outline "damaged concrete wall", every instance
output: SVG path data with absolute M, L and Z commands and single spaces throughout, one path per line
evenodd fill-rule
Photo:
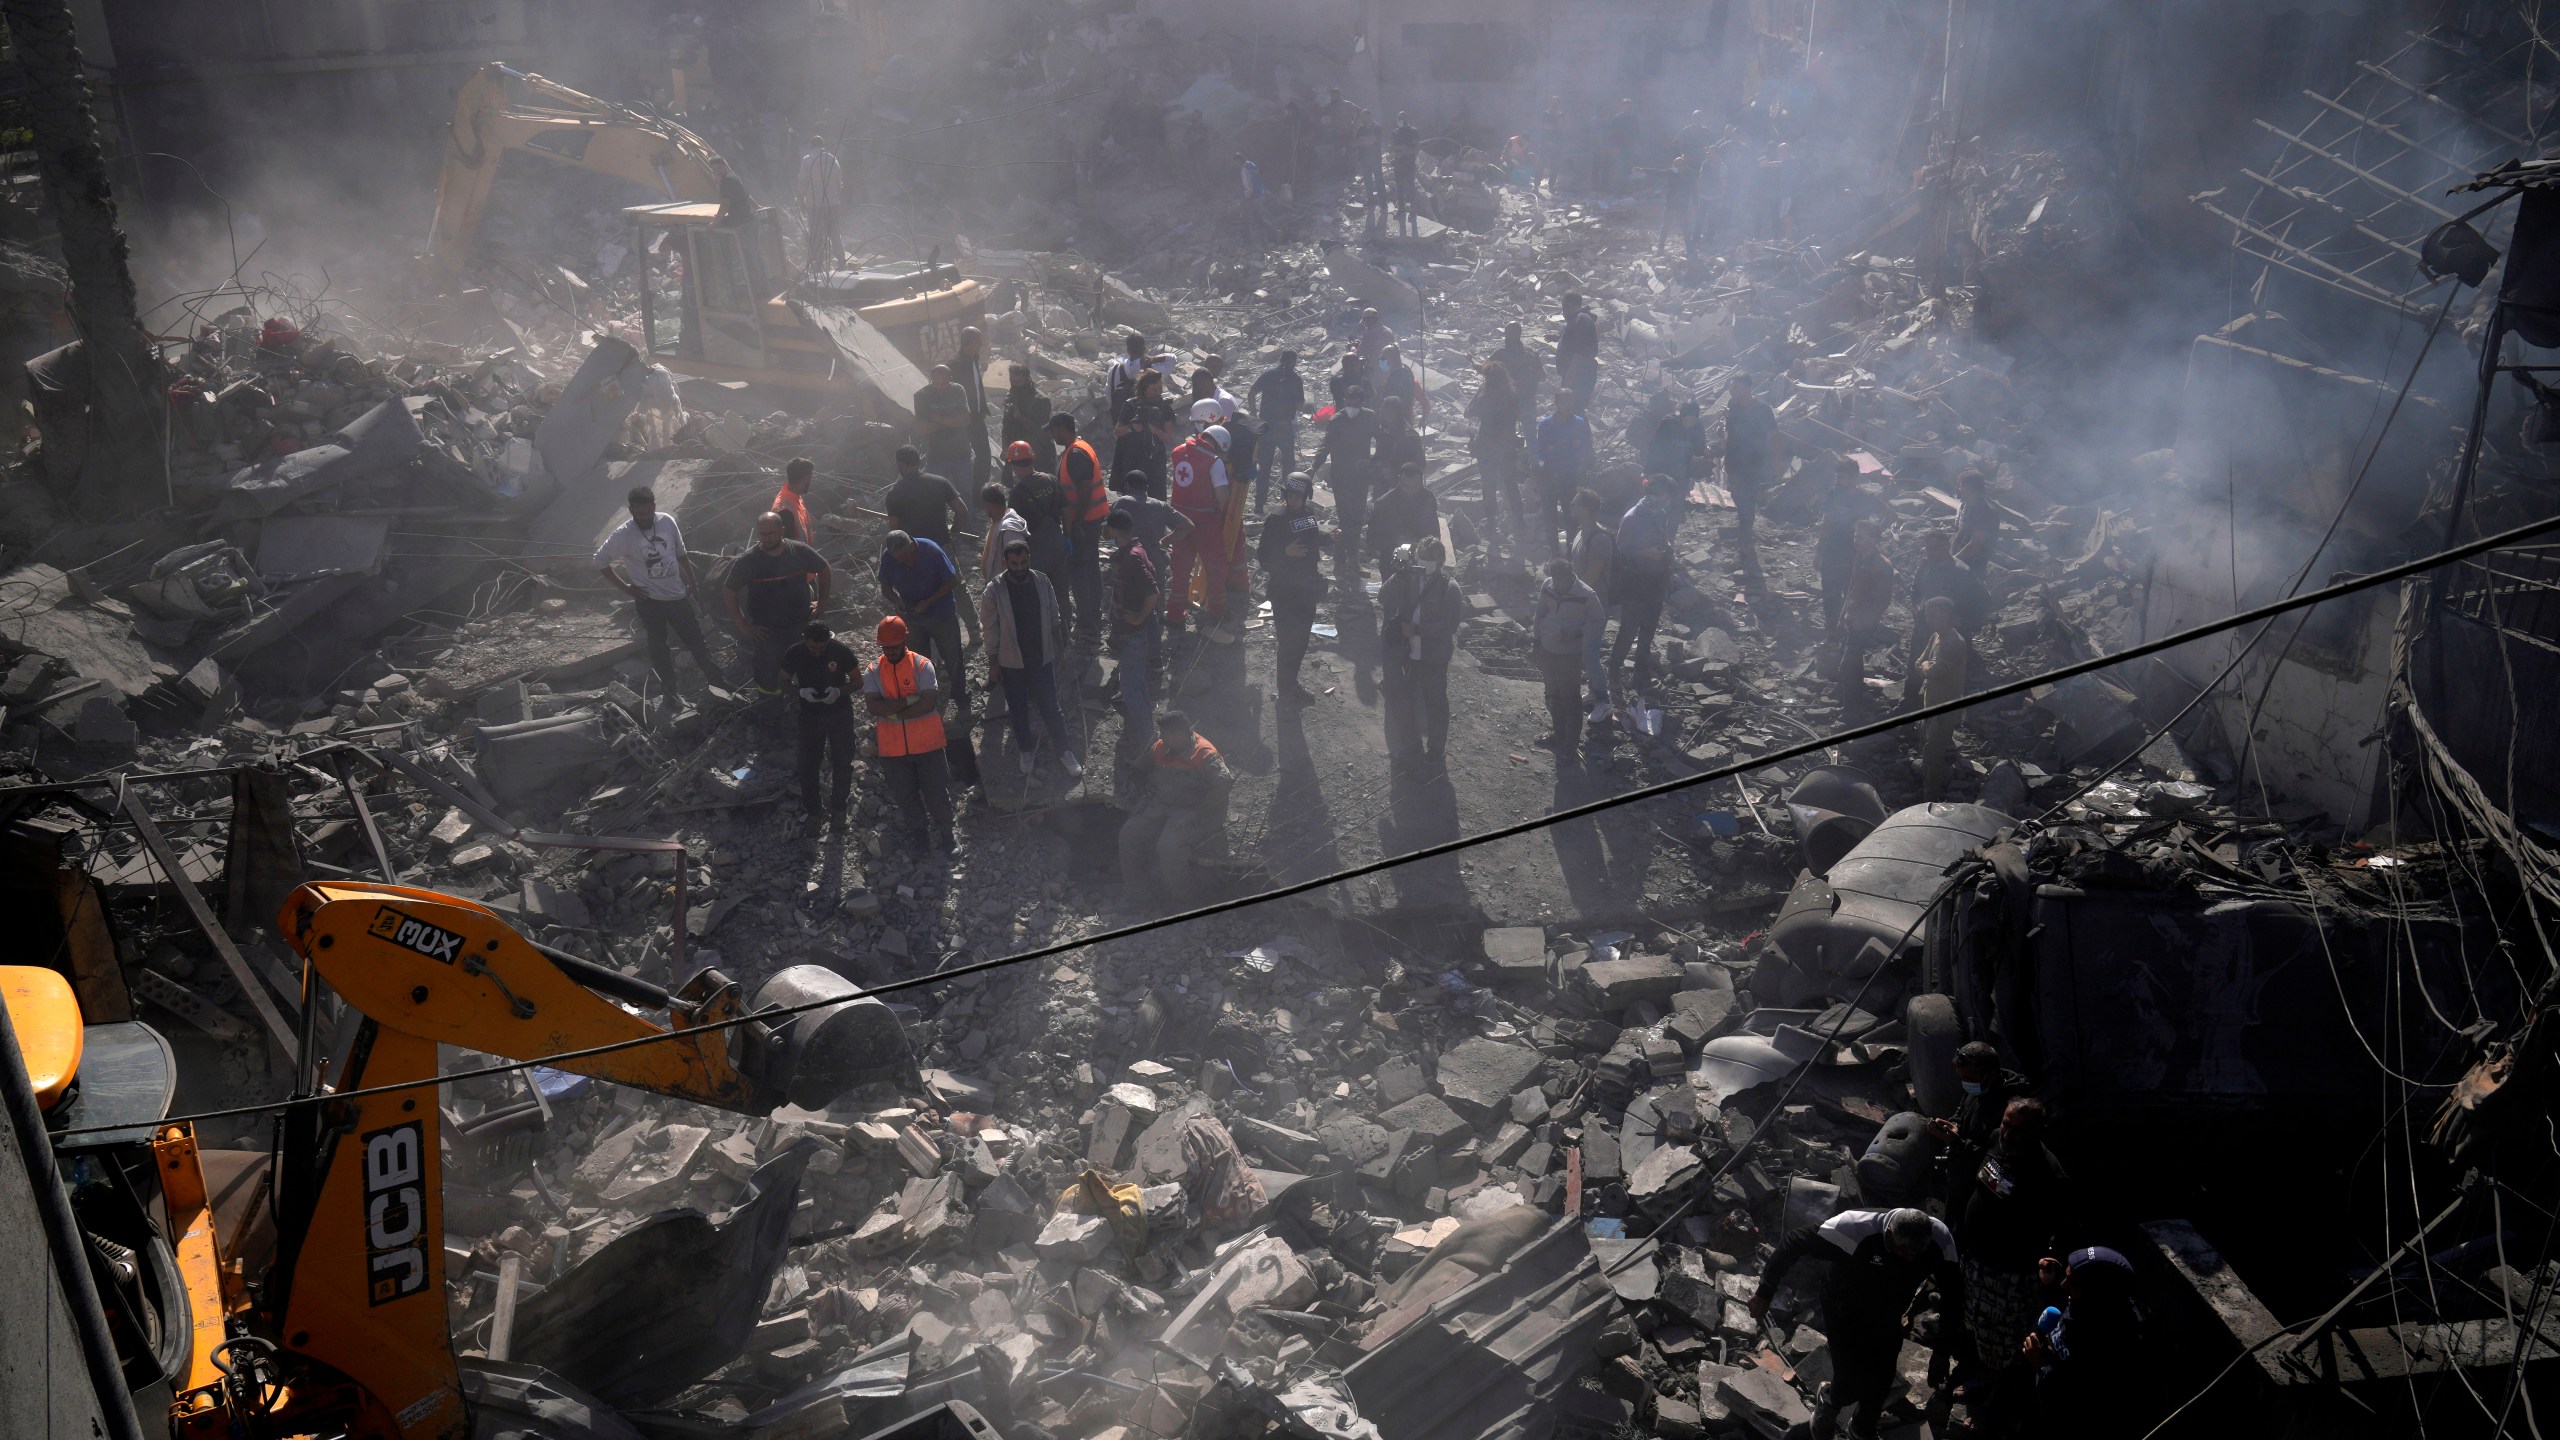
M 2393 387 L 2264 347 L 2300 341 L 2278 317 L 2245 317 L 2217 335 L 2199 336 L 2191 352 L 2172 471 L 2162 477 L 2179 499 L 2166 509 L 2144 617 L 2144 634 L 2161 635 L 2280 598 L 2309 562 L 2302 588 L 2319 588 L 2341 572 L 2373 569 L 2403 551 L 2430 465 L 2449 448 L 2442 405 L 2414 394 L 2359 489 L 2355 481 Z M 2252 628 L 2173 651 L 2169 664 L 2191 686 L 2210 683 L 2241 647 L 2252 651 L 2209 704 L 2225 762 L 2243 783 L 2284 801 L 2315 807 L 2354 832 L 2374 823 L 2380 752 L 2375 745 L 2390 680 L 2390 643 L 2397 593 L 2371 593 L 2282 620 L 2252 648 Z M 2311 559 L 2334 518 L 2337 534 Z

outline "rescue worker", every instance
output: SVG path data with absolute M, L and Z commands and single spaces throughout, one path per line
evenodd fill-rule
M 1957 1245 L 1946 1225 L 1918 1209 L 1851 1209 L 1786 1236 L 1774 1252 L 1747 1307 L 1754 1321 L 1764 1320 L 1789 1271 L 1806 1259 L 1829 1263 L 1821 1304 L 1821 1330 L 1830 1343 L 1834 1377 L 1818 1390 L 1810 1429 L 1815 1440 L 1833 1440 L 1841 1412 L 1852 1410 L 1851 1435 L 1873 1440 L 1896 1373 L 1904 1336 L 1903 1317 L 1922 1284 L 1935 1280 L 1944 1295 L 1958 1292 Z
M 992 471 L 988 426 L 989 408 L 984 373 L 987 363 L 982 330 L 975 326 L 967 326 L 960 330 L 957 353 L 951 364 L 954 380 L 968 400 L 969 422 L 966 431 L 973 483 L 985 483 Z
M 814 534 L 806 498 L 814 484 L 814 462 L 806 458 L 793 458 L 787 462 L 783 482 L 767 509 L 782 517 L 785 524 L 785 538 L 814 543 Z
M 1167 711 L 1158 720 L 1158 737 L 1152 745 L 1149 794 L 1124 824 L 1119 835 L 1120 863 L 1125 892 L 1134 901 L 1156 890 L 1179 906 L 1199 895 L 1194 858 L 1224 855 L 1228 799 L 1235 781 L 1232 772 L 1213 744 L 1193 730 L 1190 720 L 1183 712 Z
M 847 814 L 856 741 L 851 696 L 863 668 L 852 649 L 834 639 L 827 623 L 812 620 L 803 630 L 803 643 L 793 647 L 782 656 L 781 669 L 797 696 L 797 767 L 803 810 L 813 823 L 820 812 L 820 768 L 823 761 L 830 781 L 827 815 L 829 825 L 841 830 Z
M 1465 603 L 1454 581 L 1445 572 L 1446 551 L 1436 535 L 1396 553 L 1394 572 L 1385 580 L 1380 596 L 1381 693 L 1387 744 L 1392 765 L 1436 774 L 1443 762 L 1449 723 L 1447 676 Z
M 1311 508 L 1312 479 L 1303 472 L 1293 472 L 1282 479 L 1282 509 L 1263 518 L 1257 554 L 1271 604 L 1275 636 L 1277 689 L 1284 703 L 1305 704 L 1314 699 L 1298 679 L 1325 584 L 1319 566 L 1324 547 L 1340 539 L 1340 532 L 1324 523 Z
M 1332 459 L 1331 487 L 1343 540 L 1336 553 L 1336 584 L 1347 591 L 1360 585 L 1359 541 L 1374 473 L 1374 452 L 1378 431 L 1377 415 L 1365 408 L 1369 392 L 1364 385 L 1345 386 L 1343 397 L 1307 470 L 1311 474 Z
M 1031 723 L 1035 708 L 1069 781 L 1081 780 L 1082 770 L 1059 702 L 1055 665 L 1065 636 L 1055 594 L 1049 578 L 1031 566 L 1032 545 L 1027 535 L 1011 534 L 1002 542 L 1002 577 L 987 586 L 981 597 L 981 633 L 986 637 L 990 687 L 1005 696 L 1021 775 L 1027 778 L 1035 772 L 1038 746 Z
M 1191 528 L 1172 544 L 1170 572 L 1164 588 L 1168 631 L 1178 632 L 1185 629 L 1192 573 L 1196 563 L 1204 573 L 1203 633 L 1223 631 L 1228 620 L 1227 575 L 1230 565 L 1225 520 L 1229 497 L 1229 482 L 1222 458 L 1229 437 L 1224 425 L 1211 425 L 1174 450 L 1167 465 L 1168 500 L 1190 523 Z
M 1599 595 L 1577 577 L 1571 558 L 1552 558 L 1533 605 L 1534 660 L 1540 674 L 1551 723 L 1550 734 L 1540 742 L 1555 750 L 1560 767 L 1578 753 L 1585 719 L 1582 696 L 1586 649 L 1592 636 L 1607 623 Z
M 1079 641 L 1091 645 L 1103 634 L 1105 609 L 1101 594 L 1100 567 L 1104 523 L 1110 511 L 1111 498 L 1102 465 L 1091 443 L 1080 437 L 1074 416 L 1060 411 L 1052 415 L 1046 425 L 1057 451 L 1057 479 L 1065 495 L 1065 515 L 1070 548 L 1068 596 Z
M 908 649 L 909 626 L 895 614 L 883 618 L 876 631 L 882 654 L 864 671 L 863 686 L 866 708 L 875 721 L 875 745 L 880 773 L 909 838 L 919 851 L 929 846 L 945 855 L 956 853 L 957 845 L 938 675 L 932 661 Z
M 1007 486 L 1012 510 L 1023 520 L 1033 568 L 1049 579 L 1062 617 L 1062 637 L 1072 631 L 1072 545 L 1067 528 L 1068 497 L 1061 483 L 1044 469 L 1037 453 L 1028 441 L 1014 441 L 1006 447 Z
M 762 696 L 782 695 L 780 661 L 783 652 L 798 642 L 805 625 L 826 611 L 833 583 L 832 566 L 807 543 L 785 539 L 783 518 L 769 511 L 756 522 L 756 543 L 732 561 L 723 586 L 730 616 L 750 654 L 755 682 Z
M 645 638 L 652 668 L 665 697 L 677 696 L 670 630 L 682 641 L 709 684 L 719 684 L 724 672 L 710 654 L 695 607 L 696 576 L 675 518 L 657 509 L 653 489 L 635 485 L 627 494 L 628 521 L 616 527 L 594 554 L 594 561 L 606 579 L 631 597 Z

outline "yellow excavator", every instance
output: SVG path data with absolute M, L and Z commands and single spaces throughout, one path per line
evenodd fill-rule
M 515 153 L 624 179 L 661 197 L 625 209 L 642 278 L 642 347 L 653 361 L 681 374 L 766 385 L 807 395 L 864 401 L 870 418 L 891 419 L 905 411 L 926 367 L 953 357 L 961 328 L 983 323 L 987 289 L 936 258 L 802 277 L 788 267 L 772 210 L 722 196 L 722 157 L 683 125 L 624 107 L 493 62 L 476 72 L 459 93 L 441 168 L 428 263 L 448 285 L 464 272 L 502 160 Z
M 332 990 L 350 1011 L 336 1055 L 305 1054 L 296 1078 L 320 1099 L 285 1112 L 272 1153 L 200 1151 L 188 1124 L 162 1123 L 170 1093 L 168 1049 L 142 1024 L 85 1026 L 68 981 L 50 968 L 0 966 L 0 990 L 61 1165 L 137 1411 L 162 1400 L 170 1440 L 271 1440 L 308 1435 L 374 1440 L 458 1440 L 472 1429 L 465 1387 L 448 1327 L 438 1048 L 448 1044 L 521 1061 L 645 1038 L 654 1042 L 553 1065 L 559 1069 L 754 1116 L 790 1103 L 816 1108 L 865 1081 L 914 1079 L 909 1043 L 888 1007 L 819 966 L 790 966 L 762 987 L 751 1010 L 813 1005 L 769 1020 L 754 1018 L 737 983 L 707 968 L 673 992 L 524 938 L 488 907 L 433 891 L 381 883 L 303 884 L 281 906 L 278 932 L 306 963 L 306 1000 Z

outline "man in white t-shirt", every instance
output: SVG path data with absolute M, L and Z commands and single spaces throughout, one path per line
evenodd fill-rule
M 674 516 L 658 512 L 652 488 L 635 485 L 627 495 L 630 518 L 611 533 L 595 553 L 595 562 L 607 580 L 632 597 L 647 641 L 652 667 L 667 697 L 677 693 L 669 630 L 681 639 L 710 684 L 718 684 L 724 670 L 712 658 L 694 608 L 695 575 Z

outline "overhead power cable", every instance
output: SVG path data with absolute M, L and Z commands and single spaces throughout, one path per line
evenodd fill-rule
M 1961 697 L 1779 747 L 1692 775 L 1650 785 L 1478 833 L 1335 870 L 1327 874 L 1090 935 L 871 987 L 865 993 L 879 997 L 1125 940 L 1440 857 L 1662 797 L 1867 738 L 2183 646 L 2201 639 L 2422 574 L 2428 570 L 2560 532 L 2560 515 L 2554 515 L 2311 591 L 2278 600 L 2122 650 L 1994 685 Z M 223 1108 L 174 1117 L 165 1123 L 192 1122 L 280 1111 L 303 1105 L 388 1093 L 587 1059 L 756 1020 L 770 1022 L 843 1002 L 839 997 L 759 1011 L 699 1026 L 442 1075 L 432 1080 Z M 123 1127 L 86 1127 L 54 1133 L 60 1139 Z

